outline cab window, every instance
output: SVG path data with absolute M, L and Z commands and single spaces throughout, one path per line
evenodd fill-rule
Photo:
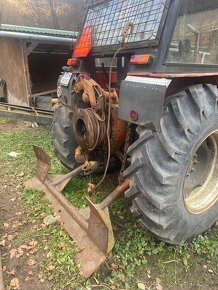
M 167 62 L 170 63 L 175 63 L 196 64 L 207 65 L 218 64 L 218 0 L 183 0 L 181 10 L 177 21 L 176 26 L 170 46 L 168 53 Z

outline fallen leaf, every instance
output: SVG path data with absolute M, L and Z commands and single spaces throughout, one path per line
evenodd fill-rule
M 43 273 L 41 271 L 38 275 L 38 277 L 40 280 L 43 276 Z
M 29 259 L 27 262 L 27 264 L 30 266 L 34 266 L 32 265 L 36 264 L 36 261 L 32 259 Z
M 28 274 L 28 275 L 33 276 L 33 271 L 29 271 Z
M 10 282 L 10 286 L 14 288 L 15 289 L 19 289 L 20 287 L 20 283 L 18 278 L 13 278 Z
M 5 272 L 9 275 L 15 275 L 15 270 L 11 270 L 13 271 L 7 271 Z
M 141 282 L 138 283 L 138 288 L 142 290 L 143 290 L 147 289 L 145 288 L 145 284 Z
M 95 185 L 91 183 L 88 183 L 88 189 L 87 187 L 88 194 L 92 194 L 95 187 Z
M 11 249 L 9 253 L 10 253 L 10 257 L 11 259 L 15 257 L 16 257 L 17 253 L 17 249 Z
M 58 244 L 58 248 L 62 250 L 64 250 L 68 247 L 67 246 L 65 242 L 61 242 Z
M 28 275 L 25 279 L 25 281 L 29 281 L 30 279 L 30 277 Z
M 38 250 L 37 248 L 33 248 L 29 253 L 31 254 L 35 254 Z
M 17 212 L 15 215 L 19 216 L 23 214 L 25 212 L 21 211 L 23 212 Z
M 24 255 L 24 252 L 19 246 L 18 251 L 18 255 L 17 253 L 16 257 L 19 257 Z
M 47 254 L 47 258 L 52 257 L 53 256 L 52 252 L 48 252 Z
M 28 249 L 29 247 L 28 246 L 24 244 L 25 245 L 21 245 L 20 248 L 23 249 Z
M 183 262 L 186 267 L 188 266 L 188 262 L 186 257 L 183 257 Z
M 17 228 L 23 225 L 22 224 L 22 223 L 16 220 L 16 221 L 13 222 L 12 226 L 13 228 Z
M 10 155 L 8 156 L 15 158 L 22 153 L 18 153 L 13 151 L 7 154 Z
M 60 236 L 64 237 L 63 236 L 65 235 L 63 231 L 61 231 L 59 232 Z
M 2 270 L 4 273 L 7 269 L 7 267 L 5 266 L 3 266 Z
M 6 240 L 2 240 L 1 242 L 0 240 L 0 246 L 3 246 L 3 248 L 6 244 Z
M 49 271 L 53 271 L 55 268 L 55 266 L 54 265 L 50 265 L 46 268 L 48 272 Z
M 111 267 L 114 272 L 116 270 L 118 266 L 114 263 L 113 264 L 112 262 Z
M 29 242 L 29 245 L 32 247 L 34 247 L 39 243 L 35 240 L 33 240 Z
M 8 228 L 9 226 L 9 224 L 7 223 L 5 223 L 3 224 L 5 228 Z
M 156 280 L 156 290 L 163 290 L 163 288 L 161 284 L 161 280 L 158 278 L 154 279 Z
M 8 235 L 8 241 L 12 241 L 16 236 L 17 235 Z

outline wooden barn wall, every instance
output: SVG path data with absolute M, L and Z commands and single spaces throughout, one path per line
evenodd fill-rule
M 26 60 L 24 56 L 23 44 L 21 40 L 9 39 L 0 38 L 0 79 L 4 79 L 6 81 L 8 97 L 8 103 L 12 104 L 21 105 L 29 105 L 28 98 L 28 90 L 27 79 L 28 69 L 25 64 Z

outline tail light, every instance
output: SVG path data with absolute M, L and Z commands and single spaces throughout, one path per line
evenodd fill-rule
M 84 29 L 79 39 L 79 40 L 76 45 L 74 50 L 73 57 L 86 57 L 89 53 L 92 47 L 92 28 L 90 27 L 88 27 Z
M 79 66 L 80 62 L 80 60 L 76 58 L 70 58 L 72 59 L 68 59 L 67 64 L 69 66 Z
M 130 60 L 130 64 L 135 64 L 133 65 L 142 64 L 150 64 L 152 61 L 152 56 L 149 54 L 144 54 L 142 55 L 133 55 Z

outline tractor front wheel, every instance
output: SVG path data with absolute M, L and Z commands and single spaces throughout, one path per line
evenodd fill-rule
M 151 232 L 158 238 L 172 244 L 181 244 L 192 239 L 198 235 L 206 231 L 214 224 L 218 217 L 218 91 L 217 87 L 210 85 L 197 85 L 191 87 L 184 91 L 171 96 L 165 108 L 160 122 L 161 128 L 161 132 L 155 132 L 139 128 L 139 139 L 129 148 L 129 152 L 132 157 L 132 165 L 125 171 L 125 175 L 130 178 L 130 189 L 126 192 L 126 196 L 132 199 L 133 205 L 131 209 L 139 218 L 141 224 Z

